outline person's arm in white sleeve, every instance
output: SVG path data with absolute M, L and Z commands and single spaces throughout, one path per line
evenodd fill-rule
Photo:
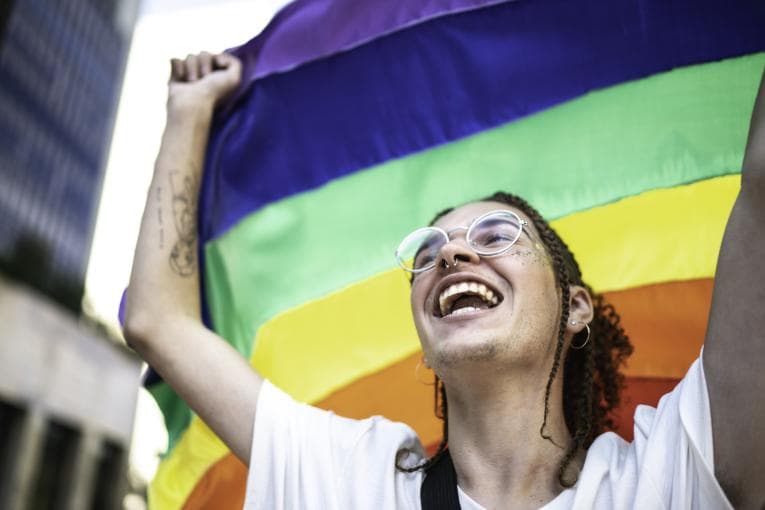
M 225 54 L 215 56 L 203 53 L 183 60 L 173 60 L 167 105 L 167 122 L 147 199 L 137 244 L 127 297 L 124 333 L 128 344 L 141 355 L 211 428 L 246 465 L 249 460 L 255 411 L 262 380 L 241 355 L 222 339 L 204 327 L 201 321 L 197 229 L 197 202 L 212 115 L 216 104 L 237 86 L 241 78 L 241 64 L 235 57 Z
M 741 177 L 741 189 L 729 218 L 718 260 L 711 308 L 703 355 L 703 363 L 709 392 L 714 444 L 715 475 L 735 508 L 765 508 L 765 81 L 760 86 L 752 117 Z

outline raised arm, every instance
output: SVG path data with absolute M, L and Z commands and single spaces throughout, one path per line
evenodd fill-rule
M 215 105 L 239 83 L 242 68 L 237 58 L 224 54 L 215 56 L 203 53 L 198 56 L 190 56 L 184 61 L 173 59 L 167 106 L 167 122 L 147 199 L 136 250 L 128 292 L 124 332 L 128 344 L 139 353 L 215 432 L 244 463 L 248 462 L 255 411 L 261 379 L 231 346 L 203 326 L 200 318 L 199 271 L 197 260 L 197 201 L 211 119 Z
M 752 117 L 741 177 L 741 189 L 727 224 L 719 257 L 703 358 L 710 399 L 714 444 L 715 474 L 735 508 L 765 508 L 765 392 L 765 80 L 760 86 Z

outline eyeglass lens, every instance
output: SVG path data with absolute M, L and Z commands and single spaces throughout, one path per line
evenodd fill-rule
M 511 215 L 502 215 L 499 214 L 487 216 L 475 224 L 468 234 L 468 240 L 478 253 L 487 254 L 500 252 L 516 242 L 520 234 L 520 228 L 519 223 L 516 217 Z
M 432 228 L 423 228 L 414 232 L 407 237 L 398 250 L 397 255 L 400 264 L 410 270 L 421 270 L 433 264 L 441 248 L 447 241 L 443 231 Z
M 467 240 L 475 252 L 481 255 L 490 255 L 499 253 L 507 249 L 516 242 L 521 232 L 519 221 L 516 215 L 502 211 L 487 215 L 472 225 L 467 235 Z M 409 235 L 400 246 L 397 252 L 397 257 L 400 264 L 409 270 L 420 271 L 433 266 L 440 250 L 448 240 L 445 234 L 442 230 L 434 228 L 422 228 Z

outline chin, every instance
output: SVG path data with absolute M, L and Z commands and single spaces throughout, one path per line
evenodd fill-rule
M 431 349 L 431 353 L 428 357 L 429 362 L 436 372 L 440 374 L 442 369 L 447 371 L 453 368 L 467 367 L 476 367 L 483 370 L 494 368 L 505 370 L 532 366 L 536 366 L 544 355 L 542 351 L 543 342 L 531 341 L 529 335 L 522 335 L 521 337 L 492 334 L 474 334 L 468 336 L 462 335 L 444 339 Z
M 463 365 L 472 365 L 478 363 L 485 364 L 499 360 L 507 347 L 499 342 L 494 338 L 468 338 L 462 337 L 458 339 L 446 340 L 440 343 L 431 362 L 433 368 L 444 368 L 455 367 Z

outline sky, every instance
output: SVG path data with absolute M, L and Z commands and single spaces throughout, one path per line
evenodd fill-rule
M 217 52 L 242 44 L 259 33 L 273 16 L 289 0 L 257 0 L 245 1 L 207 0 L 143 0 L 128 59 L 97 219 L 86 282 L 85 307 L 93 315 L 112 328 L 118 329 L 117 311 L 121 295 L 128 282 L 140 221 L 165 120 L 166 87 L 170 58 L 205 51 Z M 130 457 L 131 475 L 145 481 L 151 479 L 156 471 L 160 454 L 166 448 L 167 438 L 159 411 L 148 392 L 140 390 Z

